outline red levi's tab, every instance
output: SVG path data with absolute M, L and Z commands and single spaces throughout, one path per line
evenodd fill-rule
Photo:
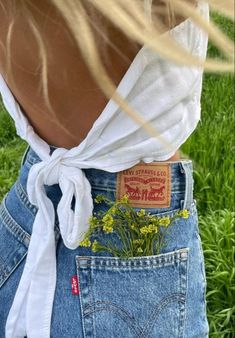
M 165 163 L 155 162 L 147 163 L 141 162 L 136 165 L 132 167 L 117 173 L 116 194 L 116 199 L 119 200 L 125 194 L 129 197 L 130 203 L 132 207 L 143 208 L 165 208 L 170 206 L 171 198 L 171 168 L 169 163 Z
M 79 285 L 77 275 L 73 275 L 71 278 L 71 282 L 72 292 L 73 295 L 78 295 L 79 293 Z

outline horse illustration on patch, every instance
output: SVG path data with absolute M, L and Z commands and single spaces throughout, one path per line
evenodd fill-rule
M 170 206 L 171 196 L 171 166 L 167 163 L 152 162 L 150 163 L 140 163 L 130 168 L 117 173 L 116 199 L 120 199 L 124 194 L 127 194 L 131 204 L 134 207 L 138 207 L 142 208 L 144 207 L 153 208 L 160 207 L 164 208 Z

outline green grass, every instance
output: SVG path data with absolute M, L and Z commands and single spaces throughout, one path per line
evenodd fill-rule
M 194 165 L 195 191 L 195 198 L 197 199 L 199 216 L 199 226 L 205 258 L 207 281 L 207 311 L 210 328 L 210 337 L 227 338 L 235 337 L 234 327 L 235 307 L 234 302 L 235 296 L 234 275 L 235 271 L 234 262 L 234 240 L 235 236 L 234 225 L 234 131 L 233 91 L 234 78 L 230 75 L 205 74 L 204 78 L 201 104 L 202 108 L 202 118 L 196 130 L 182 148 L 183 152 L 193 159 Z M 14 182 L 17 176 L 22 156 L 27 144 L 17 136 L 11 119 L 4 110 L 0 108 L 0 200 Z M 214 15 L 214 19 L 229 35 L 233 37 L 233 25 L 228 21 Z M 209 44 L 208 53 L 211 57 L 219 54 L 215 47 Z
M 195 173 L 196 189 L 195 193 L 200 211 L 204 213 L 211 209 L 216 210 L 222 207 L 232 210 L 234 203 L 234 118 L 232 101 L 233 91 L 233 77 L 230 75 L 223 76 L 205 74 L 201 106 L 202 106 L 201 121 L 193 134 L 183 146 L 183 151 L 194 159 L 195 167 Z
M 9 190 L 12 185 L 16 179 L 18 175 L 22 156 L 25 149 L 26 149 L 27 143 L 19 138 L 16 134 L 14 124 L 12 119 L 5 111 L 0 101 L 0 200 Z
M 231 245 L 234 240 L 234 214 L 229 210 L 223 209 L 225 210 L 212 211 L 205 216 L 204 215 L 199 217 L 199 221 L 206 265 L 207 281 L 207 299 L 208 317 L 210 325 L 211 337 L 233 337 L 232 332 L 232 323 L 234 320 L 235 307 L 234 300 L 234 271 L 235 267 L 234 263 L 234 247 L 232 250 Z
M 234 163 L 235 138 L 234 121 L 234 76 L 228 74 L 224 75 L 210 74 L 205 73 L 204 76 L 201 105 L 201 121 L 193 134 L 182 147 L 183 152 L 193 159 L 194 163 L 195 195 L 197 201 L 199 216 L 199 226 L 205 259 L 207 282 L 207 312 L 210 328 L 210 337 L 217 338 L 235 338 L 235 275 L 234 254 L 235 250 L 234 207 Z M 214 21 L 219 24 L 225 33 L 231 37 L 234 37 L 234 28 L 231 22 L 222 18 L 217 15 L 213 15 Z M 208 53 L 210 57 L 219 56 L 220 52 L 209 42 Z

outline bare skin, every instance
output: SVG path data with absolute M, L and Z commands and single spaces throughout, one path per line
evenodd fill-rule
M 40 75 L 37 68 L 39 61 L 39 55 L 37 45 L 33 36 L 24 20 L 19 17 L 15 23 L 11 51 L 13 60 L 12 67 L 15 83 L 10 76 L 7 80 L 8 85 L 37 134 L 45 140 L 48 144 L 69 149 L 78 145 L 86 136 L 95 121 L 99 116 L 107 104 L 108 100 L 91 76 L 72 37 L 60 17 L 51 6 L 45 5 L 46 1 L 37 3 L 43 3 L 41 10 L 57 20 L 57 24 L 49 20 L 45 23 L 44 30 L 52 53 L 56 53 L 56 58 L 51 58 L 48 65 L 49 75 L 48 85 L 51 102 L 56 113 L 56 117 L 50 113 L 43 99 L 42 91 L 38 89 Z M 114 27 L 109 30 L 109 37 L 118 49 L 124 53 L 123 58 L 112 46 L 107 46 L 107 57 L 104 63 L 108 73 L 117 87 L 141 46 L 130 41 L 124 34 Z M 4 42 L 8 24 L 0 8 L 0 37 Z M 6 80 L 6 62 L 3 51 L 0 47 L 0 72 Z M 39 11 L 35 11 L 35 18 L 39 21 L 45 20 Z M 169 160 L 176 160 L 180 159 L 179 150 Z M 176 24 L 182 23 L 182 17 L 177 17 Z M 67 131 L 59 125 L 66 126 Z

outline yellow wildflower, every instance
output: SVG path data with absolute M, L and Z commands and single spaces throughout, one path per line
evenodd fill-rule
M 144 243 L 144 239 L 142 239 L 138 238 L 140 239 L 135 239 L 132 241 L 134 245 L 142 245 Z
M 100 202 L 104 201 L 104 196 L 100 194 L 96 196 L 94 200 L 96 204 L 97 203 L 102 203 Z
M 180 216 L 182 216 L 182 217 L 187 219 L 189 216 L 189 211 L 186 209 L 184 209 L 180 211 Z
M 155 225 L 151 223 L 152 224 L 150 224 L 147 226 L 142 227 L 141 226 L 140 231 L 142 234 L 146 234 L 154 232 L 157 233 L 158 231 L 157 225 L 156 227 Z
M 93 244 L 92 242 L 92 251 L 95 252 L 97 251 L 98 245 L 99 244 L 97 240 L 94 240 Z
M 109 214 L 106 214 L 102 219 L 102 220 L 106 225 L 111 226 L 112 225 L 114 221 L 113 217 Z
M 146 226 L 140 228 L 140 232 L 145 235 L 149 233 L 149 228 Z
M 166 217 L 162 217 L 159 221 L 159 225 L 167 227 L 170 223 L 170 217 L 168 216 Z
M 103 228 L 103 230 L 107 233 L 113 232 L 113 227 L 108 225 L 104 225 Z
M 90 216 L 88 220 L 88 223 L 92 226 L 96 226 L 98 222 L 98 221 L 97 217 L 93 216 Z
M 130 225 L 131 229 L 135 229 L 136 228 L 136 224 L 133 223 Z
M 137 212 L 137 215 L 140 217 L 145 215 L 146 213 L 145 209 L 141 209 L 141 210 Z
M 86 247 L 90 247 L 91 245 L 91 241 L 87 238 L 83 240 L 82 240 L 79 245 L 82 246 Z
M 142 253 L 143 251 L 144 250 L 140 247 L 138 247 L 137 251 L 138 253 Z
M 125 211 L 125 216 L 130 217 L 131 215 L 130 211 Z
M 121 199 L 120 201 L 123 203 L 125 203 L 129 202 L 129 198 L 127 194 L 124 194 Z
M 109 212 L 113 214 L 116 213 L 117 209 L 115 206 L 112 206 L 109 211 Z
M 151 232 L 155 232 L 155 234 L 158 230 L 157 226 L 155 226 L 155 225 L 151 223 L 151 224 L 148 225 L 149 231 Z

